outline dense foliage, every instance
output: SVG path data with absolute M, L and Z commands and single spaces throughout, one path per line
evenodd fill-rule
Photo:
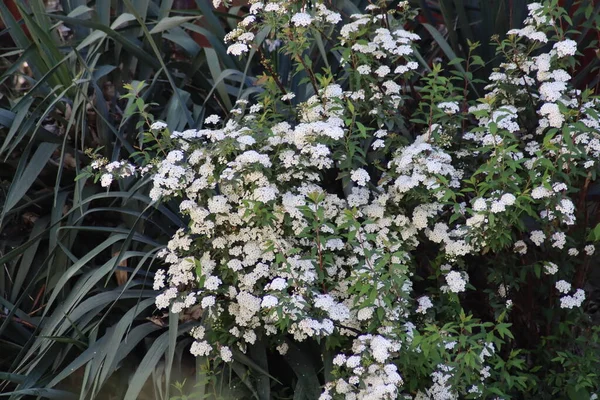
M 76 393 L 88 398 L 123 397 L 130 387 L 132 398 L 155 398 L 154 381 L 168 396 L 169 386 L 147 378 L 153 374 L 172 378 L 160 356 L 168 352 L 177 363 L 172 376 L 189 375 L 189 369 L 170 341 L 163 341 L 176 326 L 169 328 L 159 316 L 153 316 L 154 293 L 148 271 L 153 268 L 154 254 L 184 222 L 167 207 L 149 208 L 151 200 L 138 190 L 145 182 L 121 182 L 120 189 L 108 193 L 99 185 L 75 178 L 91 161 L 85 150 L 101 147 L 100 154 L 117 159 L 137 152 L 136 120 L 126 114 L 132 100 L 123 97 L 125 82 L 148 81 L 143 98 L 153 105 L 152 112 L 178 130 L 201 119 L 203 114 L 230 108 L 230 91 L 243 96 L 255 91 L 250 63 L 228 56 L 221 38 L 237 20 L 217 17 L 209 2 L 191 9 L 191 2 L 168 0 L 27 1 L 9 0 L 0 2 L 1 91 L 0 106 L 0 273 L 0 372 L 2 394 L 17 389 L 13 399 L 33 393 L 64 399 Z M 150 352 L 161 352 L 159 357 L 143 358 Z M 201 34 L 205 42 L 198 43 L 191 38 Z
M 147 122 L 143 166 L 97 157 L 91 168 L 103 187 L 111 188 L 114 180 L 138 175 L 153 180 L 149 196 L 157 203 L 175 200 L 188 225 L 178 230 L 160 254 L 167 266 L 154 275 L 157 307 L 201 322 L 191 330 L 191 353 L 216 367 L 257 351 L 287 359 L 297 378 L 281 376 L 265 362 L 260 367 L 280 380 L 274 388 L 259 379 L 260 398 L 291 392 L 300 398 L 390 399 L 527 398 L 591 398 L 597 390 L 598 330 L 581 308 L 586 296 L 583 287 L 594 261 L 597 215 L 589 208 L 587 190 L 596 181 L 600 151 L 599 99 L 588 90 L 576 90 L 571 83 L 577 49 L 565 11 L 554 2 L 529 4 L 524 28 L 510 30 L 504 40 L 496 39 L 496 53 L 502 61 L 486 81 L 484 96 L 474 102 L 472 68 L 486 64 L 480 57 L 468 57 L 466 71 L 448 76 L 440 65 L 421 71 L 414 51 L 420 37 L 404 28 L 415 16 L 406 1 L 389 10 L 383 0 L 348 18 L 322 4 L 309 5 L 285 2 L 252 2 L 249 13 L 227 37 L 228 53 L 241 56 L 259 50 L 253 42 L 266 31 L 276 52 L 289 56 L 295 71 L 307 76 L 293 89 L 265 59 L 264 91 L 254 100 L 240 98 L 225 120 L 215 114 L 204 119 L 205 128 L 175 131 L 150 116 L 141 96 L 143 86 L 131 87 L 139 111 Z M 335 40 L 339 66 L 316 68 L 304 52 L 325 39 Z M 414 75 L 422 73 L 417 98 L 411 89 Z
M 160 263 L 156 255 L 179 228 L 185 228 L 190 217 L 179 212 L 182 192 L 157 206 L 149 196 L 155 169 L 143 179 L 116 179 L 117 170 L 100 172 L 98 184 L 75 177 L 95 159 L 102 163 L 125 158 L 141 168 L 155 157 L 158 162 L 182 145 L 167 137 L 174 132 L 201 126 L 205 117 L 216 112 L 226 122 L 211 126 L 220 130 L 233 122 L 269 135 L 274 125 L 285 120 L 293 131 L 306 120 L 296 109 L 333 83 L 341 87 L 342 101 L 364 108 L 352 113 L 346 104 L 339 106 L 342 116 L 356 115 L 354 128 L 364 126 L 369 137 L 380 128 L 377 118 L 366 115 L 372 99 L 353 101 L 347 97 L 368 81 L 375 86 L 392 80 L 343 63 L 348 45 L 340 46 L 340 28 L 372 3 L 366 0 L 327 0 L 324 22 L 313 9 L 290 8 L 288 17 L 303 11 L 311 17 L 302 54 L 290 50 L 288 30 L 267 25 L 284 21 L 256 13 L 258 24 L 235 31 L 238 22 L 245 19 L 251 5 L 239 0 L 214 8 L 209 0 L 40 1 L 8 0 L 0 2 L 1 93 L 0 104 L 0 304 L 0 391 L 16 399 L 30 396 L 128 399 L 185 398 L 317 398 L 322 384 L 333 380 L 335 351 L 349 351 L 349 337 L 330 336 L 290 342 L 283 357 L 277 350 L 283 331 L 247 346 L 246 353 L 204 329 L 214 349 L 210 356 L 194 358 L 188 350 L 195 339 L 186 332 L 203 322 L 201 302 L 176 315 L 154 308 L 154 298 L 166 288 L 153 291 L 153 276 Z M 493 335 L 507 341 L 497 350 L 500 369 L 508 359 L 503 389 L 526 379 L 529 392 L 557 392 L 549 398 L 584 398 L 593 391 L 597 364 L 595 332 L 587 317 L 598 320 L 594 301 L 598 269 L 588 246 L 594 243 L 599 182 L 571 176 L 567 168 L 568 195 L 576 208 L 576 222 L 567 233 L 580 253 L 548 253 L 532 244 L 541 241 L 540 233 L 521 238 L 529 250 L 515 261 L 496 249 L 470 253 L 452 270 L 468 272 L 469 282 L 457 297 L 466 317 L 496 324 Z M 448 0 L 413 0 L 396 10 L 413 13 L 385 16 L 393 26 L 418 34 L 405 61 L 419 61 L 412 72 L 392 77 L 400 87 L 399 109 L 385 105 L 394 123 L 385 138 L 359 139 L 361 146 L 380 139 L 389 147 L 366 151 L 366 165 L 339 165 L 323 170 L 308 169 L 322 175 L 315 183 L 346 202 L 356 184 L 347 173 L 361 168 L 367 171 L 371 193 L 381 193 L 376 188 L 395 151 L 410 145 L 435 122 L 444 127 L 444 135 L 428 141 L 452 157 L 451 166 L 467 176 L 491 154 L 489 148 L 476 160 L 470 160 L 478 150 L 459 136 L 475 127 L 478 113 L 465 111 L 487 92 L 490 74 L 511 56 L 512 49 L 496 50 L 511 28 L 522 28 L 528 1 Z M 598 86 L 597 28 L 600 18 L 598 1 L 558 0 L 566 12 L 557 20 L 567 36 L 577 42 L 578 52 L 568 58 L 569 89 Z M 407 298 L 410 310 L 419 310 L 417 342 L 423 338 L 427 325 L 447 333 L 440 320 L 456 322 L 453 312 L 444 311 L 433 277 L 439 251 L 423 231 L 417 235 L 418 247 L 410 251 L 413 291 Z M 536 286 L 544 260 L 551 271 L 558 270 L 561 291 L 573 286 L 567 301 L 581 301 L 581 286 L 586 290 L 581 321 L 550 307 L 559 292 Z M 518 108 L 518 137 L 534 131 L 541 102 Z M 248 52 L 239 57 L 222 40 L 229 31 L 246 39 Z M 470 185 L 463 182 L 456 198 L 444 203 L 444 214 L 453 200 L 475 209 L 475 195 L 466 193 Z M 349 249 L 322 248 L 323 260 L 350 258 Z M 418 367 L 422 385 L 431 385 L 432 360 Z M 541 230 L 534 217 L 516 218 L 527 232 Z M 532 43 L 531 57 L 552 50 L 552 43 Z M 229 347 L 234 361 L 220 364 L 218 345 Z M 372 223 L 364 205 L 358 205 L 356 217 L 362 225 Z M 278 173 L 282 168 L 274 150 L 253 149 L 269 156 Z M 419 200 L 407 198 L 403 211 L 409 220 Z M 144 132 L 155 120 L 165 121 L 169 129 Z M 240 119 L 237 108 L 262 120 L 251 124 Z M 323 321 L 328 312 L 309 303 L 316 320 Z M 397 370 L 406 383 L 414 385 L 416 373 Z M 263 103 L 266 98 L 275 103 L 253 113 L 249 106 Z M 504 300 L 513 300 L 512 312 L 500 315 Z M 273 176 L 266 175 L 276 188 L 293 192 Z M 374 32 L 362 32 L 363 46 L 375 39 Z M 385 5 L 393 14 L 400 2 L 392 0 Z M 242 151 L 226 150 L 228 162 Z M 268 205 L 267 210 L 280 217 L 281 209 Z M 110 191 L 102 190 L 101 175 L 105 184 L 112 179 Z M 460 147 L 472 154 L 459 161 Z M 503 263 L 511 274 L 497 276 Z M 511 374 L 515 365 L 526 369 L 522 374 Z M 513 142 L 525 150 L 528 138 Z M 530 90 L 536 96 L 543 77 Z M 316 141 L 332 149 L 340 146 L 320 140 Z M 386 204 L 385 218 L 396 213 Z M 511 324 L 509 339 L 502 323 Z M 304 240 L 316 241 L 307 230 Z M 440 343 L 435 332 L 430 345 Z M 450 147 L 438 140 L 455 140 Z M 392 57 L 385 64 L 397 68 Z M 382 21 L 369 25 L 389 27 Z M 289 227 L 289 220 L 274 225 Z M 317 78 L 316 90 L 309 73 Z M 394 361 L 398 367 L 412 363 Z M 353 228 L 344 226 L 336 234 Z

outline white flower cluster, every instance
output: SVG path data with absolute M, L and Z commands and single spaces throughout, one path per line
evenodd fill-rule
M 240 99 L 228 119 L 210 115 L 204 122 L 212 127 L 170 133 L 169 142 L 172 146 L 153 167 L 151 199 L 177 199 L 180 214 L 189 220 L 187 228 L 178 230 L 161 254 L 167 267 L 155 273 L 156 306 L 175 312 L 201 312 L 203 326 L 193 330 L 192 354 L 232 361 L 233 349 L 244 352 L 258 341 L 268 341 L 281 354 L 287 354 L 291 343 L 334 337 L 341 344 L 334 359 L 336 378 L 327 384 L 320 400 L 397 399 L 406 394 L 399 360 L 421 355 L 422 348 L 410 344 L 432 315 L 453 315 L 446 303 L 457 304 L 468 290 L 470 258 L 507 259 L 503 276 L 533 264 L 541 282 L 565 275 L 570 265 L 565 260 L 592 256 L 594 245 L 579 246 L 569 230 L 576 225 L 576 203 L 566 179 L 572 167 L 597 168 L 588 161 L 600 158 L 598 103 L 594 100 L 578 104 L 562 59 L 576 53 L 576 46 L 568 38 L 547 47 L 550 52 L 508 60 L 492 76 L 484 99 L 467 111 L 455 101 L 435 101 L 439 117 L 444 121 L 468 115 L 476 126 L 460 131 L 461 151 L 436 137 L 447 127 L 442 120 L 414 133 L 413 139 L 399 138 L 398 111 L 404 100 L 404 78 L 419 65 L 412 59 L 413 43 L 420 38 L 370 5 L 371 14 L 350 16 L 350 22 L 339 27 L 340 42 L 351 58 L 340 60 L 360 86 L 346 90 L 335 76 L 300 99 L 292 114 L 282 117 L 277 110 L 296 96 L 278 89 L 258 105 Z M 338 25 L 342 17 L 319 2 L 312 6 L 283 1 L 251 1 L 249 14 L 227 37 L 229 54 L 240 55 L 250 51 L 257 31 L 271 23 L 274 37 L 284 48 L 295 33 L 305 38 L 318 33 L 323 25 Z M 484 381 L 495 372 L 483 361 L 495 355 L 493 345 L 484 345 L 474 382 L 459 390 L 454 366 L 439 364 L 431 374 L 431 385 L 420 390 L 414 399 L 455 399 L 482 395 Z M 514 41 L 553 42 L 546 34 L 554 22 L 540 4 L 532 3 L 524 29 L 511 31 Z M 509 308 L 508 290 L 518 306 L 520 286 L 490 273 L 491 295 Z M 561 308 L 580 307 L 586 294 L 562 279 L 548 290 L 559 290 Z M 109 186 L 113 177 L 136 172 L 130 164 L 98 162 L 96 169 L 106 171 L 101 185 Z M 457 338 L 440 336 L 439 348 L 458 352 Z M 555 131 L 568 124 L 572 138 Z M 154 123 L 151 130 L 167 129 L 163 123 Z M 376 165 L 367 164 L 372 154 L 379 157 Z M 426 281 L 422 271 L 435 271 Z M 481 282 L 471 274 L 473 286 Z
M 428 135 L 421 135 L 410 145 L 404 148 L 398 150 L 393 160 L 389 163 L 388 167 L 398 175 L 393 184 L 394 200 L 401 201 L 404 196 L 404 194 L 418 187 L 422 187 L 429 191 L 434 191 L 443 187 L 439 178 L 440 175 L 448 178 L 449 182 L 448 187 L 453 188 L 457 188 L 460 186 L 459 181 L 463 174 L 461 170 L 457 170 L 452 164 L 452 157 L 440 148 L 435 146 L 428 142 Z M 444 192 L 439 190 L 439 197 L 443 196 Z
M 566 308 L 571 309 L 576 307 L 580 307 L 585 299 L 585 292 L 581 289 L 577 289 L 573 295 L 565 295 L 560 298 L 560 308 Z
M 138 171 L 135 166 L 125 161 L 115 161 L 108 163 L 107 159 L 97 159 L 92 162 L 91 165 L 92 170 L 102 170 L 103 172 L 100 178 L 101 187 L 109 188 L 115 178 L 120 179 L 132 176 Z M 145 169 L 141 167 L 140 171 L 145 173 Z
M 250 14 L 238 24 L 238 28 L 227 34 L 225 38 L 225 42 L 232 42 L 227 49 L 227 53 L 237 56 L 248 53 L 252 45 L 255 35 L 251 30 L 256 26 L 261 18 L 265 18 L 271 21 L 275 19 L 280 19 L 272 26 L 292 26 L 297 29 L 307 29 L 314 25 L 321 28 L 323 24 L 330 25 L 335 25 L 340 22 L 342 18 L 340 14 L 329 9 L 322 3 L 316 3 L 313 9 L 306 9 L 298 11 L 294 5 L 287 1 L 278 0 L 265 3 L 258 1 L 253 1 L 250 8 Z M 281 37 L 274 40 L 281 44 Z
M 459 272 L 455 271 L 450 271 L 445 277 L 448 287 L 447 285 L 449 291 L 456 293 L 464 292 L 466 289 L 467 280 L 463 278 L 463 274 Z
M 393 184 L 402 155 L 394 161 L 387 180 L 378 186 L 364 167 L 351 170 L 347 174 L 355 185 L 347 196 L 329 193 L 322 180 L 322 172 L 333 168 L 338 160 L 333 157 L 346 143 L 348 132 L 344 102 L 366 96 L 364 92 L 345 92 L 338 84 L 330 84 L 300 105 L 297 123 L 279 122 L 266 131 L 253 116 L 264 106 L 240 104 L 239 119 L 220 122 L 218 117 L 210 116 L 205 120 L 214 128 L 171 133 L 171 139 L 178 143 L 155 168 L 150 196 L 154 199 L 181 197 L 179 211 L 190 219 L 189 229 L 178 233 L 161 254 L 169 267 L 155 275 L 155 289 L 164 291 L 157 297 L 157 306 L 177 312 L 200 306 L 214 328 L 232 339 L 226 343 L 217 343 L 197 334 L 191 350 L 196 355 L 218 354 L 225 361 L 231 360 L 229 346 L 236 346 L 243 352 L 260 337 L 279 335 L 281 330 L 298 341 L 338 334 L 352 336 L 364 331 L 377 311 L 382 311 L 389 323 L 405 318 L 411 311 L 410 295 L 412 283 L 406 276 L 390 304 L 390 293 L 380 292 L 372 299 L 352 289 L 360 285 L 381 288 L 385 282 L 385 269 L 378 273 L 373 271 L 384 255 L 391 255 L 390 264 L 401 268 L 411 257 L 406 253 L 418 243 L 416 236 L 428 226 L 427 217 L 436 215 L 441 207 L 434 203 L 415 208 L 412 218 L 396 211 L 394 220 L 388 217 L 399 201 Z M 403 385 L 397 367 L 387 359 L 400 348 L 400 342 L 381 336 L 362 335 L 356 341 L 356 357 L 368 359 L 369 363 L 345 386 L 340 380 L 336 386 L 336 393 L 361 393 L 355 380 L 369 384 L 365 394 L 374 398 L 395 398 Z M 379 107 L 394 108 L 400 99 L 397 77 L 416 67 L 409 63 L 406 71 L 394 72 L 380 62 L 393 56 L 410 63 L 411 41 L 417 37 L 401 29 L 392 30 L 376 29 L 368 48 L 357 50 L 380 61 L 372 77 L 381 83 L 370 88 L 369 95 L 379 93 Z M 460 175 L 451 165 L 451 157 L 423 140 L 404 150 L 404 156 L 424 163 L 421 170 L 407 165 L 404 170 L 430 188 L 443 186 L 434 177 L 443 173 L 457 188 Z M 336 24 L 337 15 L 319 4 L 315 15 L 308 10 L 293 15 L 290 23 L 305 27 L 320 18 Z M 358 241 L 354 247 L 331 227 L 351 223 L 348 211 L 354 209 L 360 225 L 354 232 Z M 312 226 L 312 219 L 318 210 L 323 213 L 320 223 L 323 242 L 317 243 L 301 236 Z M 265 12 L 282 14 L 285 3 L 271 3 L 263 6 L 253 3 L 255 16 Z M 245 34 L 244 23 L 227 38 L 236 41 L 239 48 L 248 45 L 251 36 Z M 348 47 L 354 47 L 363 37 L 350 32 L 345 39 Z M 424 296 L 419 302 L 420 314 L 433 306 Z M 257 207 L 270 213 L 269 223 L 261 222 Z M 386 139 L 387 131 L 379 129 L 372 135 L 383 143 Z M 369 24 L 382 23 L 378 17 L 367 17 Z M 318 256 L 319 252 L 330 254 L 326 262 Z M 277 347 L 283 354 L 288 349 L 282 344 Z M 425 178 L 416 177 L 420 171 L 429 175 Z M 458 233 L 448 233 L 447 242 Z
M 525 22 L 524 28 L 520 29 L 513 29 L 507 32 L 510 35 L 517 35 L 521 37 L 525 37 L 533 41 L 537 41 L 543 43 L 547 43 L 548 39 L 546 33 L 538 29 L 554 22 L 545 15 L 542 5 L 539 3 L 532 3 L 528 5 L 529 15 Z
M 332 399 L 332 394 L 344 395 L 345 399 L 370 399 L 393 400 L 398 398 L 399 390 L 403 383 L 402 378 L 398 371 L 397 366 L 389 361 L 401 348 L 400 342 L 378 335 L 361 335 L 354 341 L 352 347 L 352 355 L 339 354 L 334 358 L 333 363 L 337 368 L 347 370 L 348 378 L 337 380 L 328 384 L 319 400 Z
M 433 372 L 431 376 L 433 385 L 424 392 L 420 392 L 415 396 L 415 400 L 427 400 L 431 399 L 438 400 L 458 400 L 458 395 L 452 388 L 452 386 L 449 381 L 453 376 L 452 372 L 454 368 L 446 365 L 441 364 L 437 366 L 437 370 Z

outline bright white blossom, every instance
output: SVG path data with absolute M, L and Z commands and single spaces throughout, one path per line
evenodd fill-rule
M 309 14 L 305 13 L 296 13 L 291 19 L 291 21 L 294 25 L 299 26 L 305 27 L 310 25 L 312 21 L 312 17 Z
M 450 271 L 445 278 L 448 285 L 450 291 L 455 293 L 459 293 L 465 291 L 466 287 L 466 282 L 460 272 L 454 271 Z

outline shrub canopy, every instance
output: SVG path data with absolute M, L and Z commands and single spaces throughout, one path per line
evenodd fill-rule
M 368 6 L 364 14 L 343 16 L 319 2 L 312 5 L 288 1 L 252 2 L 250 12 L 226 38 L 232 55 L 266 51 L 253 45 L 257 36 L 268 35 L 274 50 L 291 56 L 295 72 L 307 74 L 300 87 L 289 88 L 265 58 L 264 91 L 255 99 L 239 100 L 226 117 L 208 116 L 202 129 L 171 131 L 160 121 L 149 126 L 147 153 L 156 158 L 142 167 L 99 159 L 93 165 L 103 186 L 109 187 L 114 178 L 149 173 L 153 183 L 150 196 L 154 201 L 176 200 L 189 225 L 179 230 L 161 253 L 167 267 L 155 273 L 156 307 L 200 320 L 193 332 L 192 354 L 225 363 L 257 347 L 289 359 L 296 376 L 292 390 L 327 399 L 369 399 L 547 398 L 567 392 L 570 398 L 587 398 L 599 389 L 597 373 L 597 331 L 581 308 L 586 296 L 583 286 L 594 260 L 597 216 L 587 194 L 597 177 L 600 148 L 598 98 L 588 90 L 575 90 L 570 84 L 577 51 L 564 10 L 552 2 L 530 4 L 524 28 L 509 31 L 506 40 L 496 42 L 502 65 L 490 75 L 483 98 L 471 102 L 472 70 L 488 61 L 473 56 L 462 73 L 449 74 L 439 65 L 419 65 L 418 36 L 403 28 L 416 15 L 404 1 L 391 10 L 382 2 Z M 334 52 L 340 67 L 315 70 L 305 51 L 325 38 L 338 39 Z M 307 361 L 305 350 L 311 349 L 315 358 Z

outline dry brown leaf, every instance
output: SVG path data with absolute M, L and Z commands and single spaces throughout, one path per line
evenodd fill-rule
M 28 225 L 32 225 L 38 220 L 39 216 L 36 214 L 32 212 L 25 212 L 22 216 L 23 222 Z
M 119 286 L 123 285 L 127 282 L 128 278 L 128 274 L 127 271 L 119 270 L 117 269 L 115 272 L 115 276 L 117 283 Z M 120 267 L 127 267 L 127 259 L 123 259 L 119 264 Z M 115 252 L 112 257 L 119 256 L 119 252 Z

